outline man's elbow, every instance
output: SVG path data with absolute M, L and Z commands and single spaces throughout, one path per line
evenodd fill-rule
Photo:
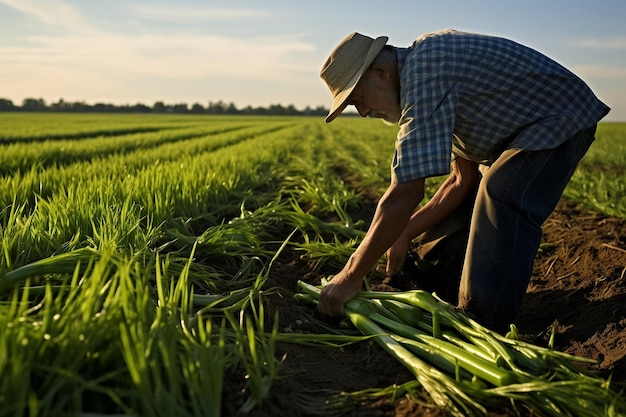
M 424 178 L 404 183 L 397 183 L 391 184 L 387 191 L 379 203 L 382 208 L 392 206 L 397 207 L 401 206 L 405 207 L 412 212 L 421 202 L 424 197 Z
M 457 186 L 463 190 L 463 192 L 468 193 L 474 190 L 480 181 L 480 174 L 477 163 L 459 158 L 457 159 L 455 168 L 453 172 Z
M 476 189 L 477 186 L 480 181 L 481 176 L 478 170 L 468 173 L 467 172 L 465 176 L 462 180 L 462 186 L 465 192 L 468 193 Z

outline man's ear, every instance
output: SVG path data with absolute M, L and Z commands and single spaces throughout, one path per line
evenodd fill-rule
M 370 66 L 369 70 L 372 74 L 376 76 L 384 79 L 388 79 L 390 75 L 389 71 L 388 70 L 384 65 L 374 63 L 372 66 Z

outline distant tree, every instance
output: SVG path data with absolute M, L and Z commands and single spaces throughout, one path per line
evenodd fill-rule
M 51 103 L 49 107 L 49 110 L 57 112 L 64 112 L 68 111 L 69 107 L 69 103 L 67 103 L 61 98 L 55 103 Z
M 261 107 L 254 108 L 253 113 L 253 114 L 258 115 L 268 115 L 273 114 L 271 109 L 267 110 L 269 109 L 262 107 Z
M 169 113 L 186 114 L 190 113 L 197 114 L 223 114 L 234 115 L 238 114 L 251 115 L 278 115 L 285 116 L 307 115 L 324 116 L 329 111 L 321 105 L 313 109 L 308 106 L 301 112 L 292 104 L 285 107 L 280 104 L 273 104 L 268 107 L 254 107 L 249 105 L 239 111 L 233 102 L 227 104 L 221 100 L 216 102 L 210 101 L 205 109 L 200 103 L 194 103 L 190 109 L 186 103 L 168 104 L 158 100 L 150 107 L 140 103 L 132 105 L 116 105 L 108 103 L 97 103 L 93 106 L 83 101 L 69 102 L 60 99 L 48 107 L 43 99 L 25 98 L 21 107 L 15 106 L 11 100 L 0 98 L 0 111 L 38 111 L 69 112 L 144 113 Z
M 276 115 L 285 115 L 286 111 L 284 107 L 282 105 L 278 104 L 271 104 L 269 110 L 269 114 Z
M 250 115 L 254 113 L 254 109 L 249 105 L 248 105 L 240 111 L 240 113 L 246 115 Z
M 231 115 L 238 114 L 239 112 L 234 103 L 231 102 L 225 110 L 225 113 Z
M 200 114 L 205 113 L 205 109 L 202 105 L 198 103 L 194 103 L 191 108 L 191 113 Z
M 13 103 L 11 100 L 7 99 L 0 98 L 0 111 L 14 111 L 18 109 Z
M 286 109 L 285 112 L 287 115 L 291 115 L 291 116 L 300 114 L 299 113 L 297 109 L 296 109 L 294 105 L 290 104 Z
M 329 111 L 329 109 L 322 106 L 318 106 L 315 110 L 313 114 L 323 116 L 327 115 Z
M 47 109 L 46 106 L 45 101 L 42 99 L 27 98 L 23 100 L 22 106 L 22 110 L 27 111 L 44 111 Z
M 107 113 L 115 112 L 117 109 L 115 105 L 104 103 L 96 103 L 92 108 L 94 112 Z
M 188 106 L 186 103 L 180 103 L 178 104 L 174 104 L 172 107 L 173 112 L 183 114 L 188 112 L 189 111 Z
M 224 102 L 220 100 L 221 101 L 219 101 L 215 103 L 213 102 L 209 102 L 207 109 L 207 113 L 212 114 L 221 114 L 225 113 L 226 110 L 226 106 Z
M 130 107 L 130 111 L 134 113 L 149 113 L 151 112 L 151 108 L 141 103 L 138 103 Z
M 70 104 L 71 110 L 71 111 L 76 112 L 88 112 L 92 111 L 92 106 L 82 101 L 76 101 Z
M 165 113 L 167 109 L 166 108 L 165 104 L 161 101 L 158 101 L 154 103 L 152 110 L 157 113 Z

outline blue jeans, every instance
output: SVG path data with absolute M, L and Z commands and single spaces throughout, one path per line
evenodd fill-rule
M 532 274 L 534 259 L 542 237 L 541 225 L 555 208 L 578 163 L 594 140 L 596 126 L 578 133 L 555 149 L 532 151 L 513 149 L 505 151 L 488 170 L 481 181 L 473 210 L 468 242 L 459 291 L 459 307 L 487 327 L 503 333 L 515 322 Z

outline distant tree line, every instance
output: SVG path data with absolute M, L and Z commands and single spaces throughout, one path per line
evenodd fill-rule
M 199 103 L 195 103 L 190 106 L 186 103 L 169 104 L 161 101 L 155 102 L 151 107 L 140 103 L 132 105 L 117 105 L 105 103 L 88 104 L 82 101 L 72 102 L 67 102 L 62 99 L 54 103 L 47 104 L 43 99 L 28 98 L 24 99 L 21 106 L 16 105 L 9 99 L 0 98 L 0 112 L 71 112 L 114 113 L 159 113 L 182 114 L 206 114 L 229 115 L 280 115 L 291 116 L 304 115 L 325 116 L 329 110 L 321 106 L 314 108 L 308 106 L 303 110 L 298 110 L 292 104 L 285 107 L 279 104 L 273 104 L 268 107 L 256 107 L 248 106 L 240 110 L 232 103 L 226 103 L 222 101 L 210 102 L 205 106 Z

